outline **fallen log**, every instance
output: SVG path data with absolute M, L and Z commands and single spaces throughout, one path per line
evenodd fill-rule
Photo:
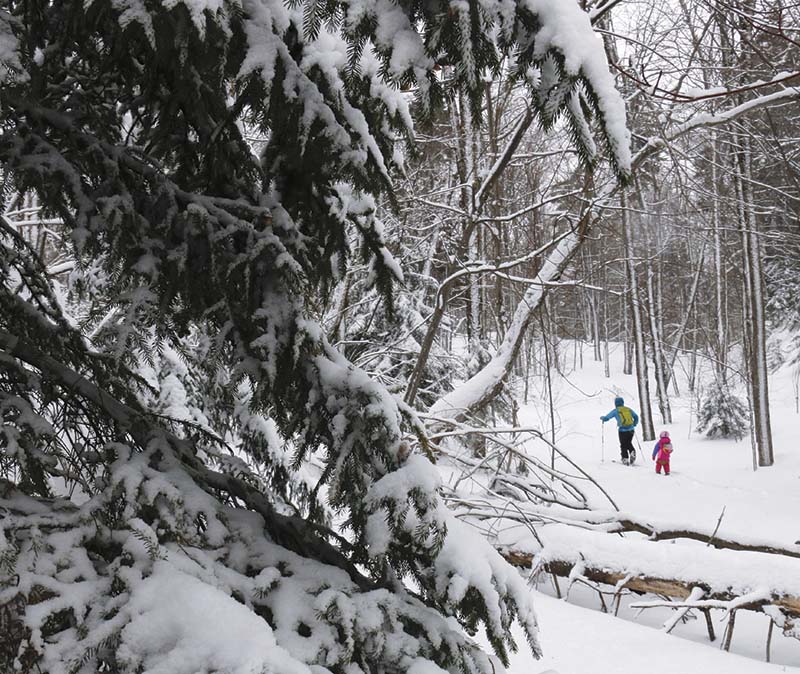
M 760 541 L 754 541 L 748 542 L 720 536 L 711 532 L 687 528 L 669 528 L 661 529 L 649 523 L 622 516 L 613 518 L 608 522 L 613 522 L 616 526 L 609 529 L 609 533 L 636 532 L 646 535 L 651 541 L 658 541 L 682 539 L 693 540 L 705 543 L 714 548 L 785 556 L 800 559 L 800 546 L 782 546 L 772 542 Z
M 580 580 L 586 579 L 590 582 L 612 586 L 617 599 L 616 615 L 619 608 L 619 597 L 623 590 L 638 594 L 651 594 L 675 598 L 676 602 L 631 603 L 631 608 L 667 607 L 679 612 L 675 618 L 664 624 L 668 633 L 689 610 L 696 609 L 704 615 L 709 641 L 715 641 L 716 637 L 710 613 L 713 608 L 727 611 L 730 619 L 725 632 L 724 648 L 729 651 L 736 611 L 745 610 L 764 613 L 770 618 L 770 627 L 767 645 L 767 662 L 769 662 L 769 651 L 773 625 L 778 625 L 785 636 L 800 639 L 800 597 L 774 594 L 767 596 L 743 600 L 730 592 L 711 592 L 707 601 L 691 601 L 692 593 L 698 589 L 705 595 L 703 588 L 692 588 L 689 583 L 674 579 L 645 576 L 637 576 L 593 567 L 584 561 L 580 573 Z M 555 581 L 558 576 L 575 579 L 574 565 L 568 561 L 551 560 L 540 565 L 536 571 L 551 573 Z M 534 554 L 506 550 L 501 554 L 513 565 L 529 568 L 534 564 Z M 605 610 L 605 604 L 601 595 L 601 601 Z
M 666 545 L 653 541 L 623 538 L 561 525 L 539 528 L 542 546 L 539 550 L 500 548 L 501 553 L 511 565 L 531 569 L 534 574 L 547 573 L 572 579 L 577 576 L 590 582 L 640 594 L 652 594 L 679 600 L 672 608 L 682 608 L 744 610 L 767 612 L 766 607 L 773 607 L 793 622 L 800 618 L 800 563 L 793 558 L 777 558 L 773 555 L 760 552 L 725 550 L 686 545 Z M 694 599 L 693 592 L 702 589 L 703 600 Z
M 639 594 L 653 594 L 671 597 L 681 600 L 688 599 L 694 586 L 703 588 L 703 580 L 698 580 L 694 584 L 667 578 L 661 578 L 650 576 L 631 576 L 623 572 L 614 572 L 591 567 L 588 562 L 584 562 L 583 577 L 593 582 L 612 586 Z M 767 604 L 780 607 L 788 613 L 800 618 L 800 597 L 772 595 L 768 598 L 764 598 L 739 605 L 739 609 L 758 609 Z M 567 561 L 551 561 L 542 565 L 541 570 L 563 577 L 569 577 L 574 565 Z M 741 596 L 730 592 L 709 592 L 707 596 L 719 602 L 731 602 Z M 534 556 L 528 555 L 527 564 L 522 563 L 517 565 L 530 567 Z M 525 556 L 518 553 L 513 557 L 518 562 L 523 562 Z M 514 564 L 510 556 L 504 555 L 507 560 Z M 724 608 L 716 604 L 713 608 Z
M 637 518 L 628 513 L 591 510 L 577 511 L 557 510 L 551 507 L 523 501 L 518 503 L 514 513 L 509 513 L 505 503 L 491 508 L 484 502 L 475 502 L 473 508 L 466 510 L 466 516 L 478 519 L 503 519 L 547 524 L 558 523 L 609 534 L 626 533 L 638 533 L 647 537 L 650 541 L 693 540 L 717 549 L 759 553 L 800 559 L 800 544 L 785 545 L 771 540 L 752 537 L 744 540 L 721 534 L 716 529 L 679 526 L 673 524 Z M 461 506 L 469 506 L 469 501 L 462 499 Z

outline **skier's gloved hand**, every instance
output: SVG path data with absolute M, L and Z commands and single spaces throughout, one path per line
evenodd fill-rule
M 606 420 L 602 415 L 600 418 L 603 423 L 607 422 L 606 421 Z

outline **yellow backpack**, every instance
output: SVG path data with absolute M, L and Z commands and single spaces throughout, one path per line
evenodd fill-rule
M 625 406 L 621 406 L 616 408 L 619 415 L 621 427 L 625 427 L 632 426 L 634 423 L 632 414 L 631 409 Z

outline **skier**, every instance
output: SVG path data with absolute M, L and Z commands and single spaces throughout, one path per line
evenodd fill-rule
M 663 465 L 665 475 L 668 476 L 670 473 L 670 458 L 673 450 L 670 437 L 667 431 L 662 431 L 653 451 L 652 459 L 656 461 L 656 473 L 661 475 L 661 469 Z
M 634 435 L 634 429 L 638 424 L 639 418 L 636 412 L 632 409 L 624 405 L 624 399 L 621 397 L 616 397 L 614 402 L 615 408 L 606 415 L 600 417 L 604 423 L 615 417 L 618 425 L 618 431 L 622 463 L 625 465 L 631 465 L 635 462 L 636 454 L 632 442 Z

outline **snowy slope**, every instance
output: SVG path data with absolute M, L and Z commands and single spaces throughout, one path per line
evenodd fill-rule
M 610 460 L 620 458 L 614 423 L 602 424 L 598 417 L 613 408 L 613 395 L 620 394 L 635 410 L 639 408 L 634 377 L 622 374 L 621 352 L 612 353 L 612 378 L 603 377 L 602 364 L 590 361 L 587 349 L 583 368 L 567 374 L 579 390 L 558 379 L 557 408 L 558 443 L 605 485 L 623 510 L 662 520 L 672 519 L 700 526 L 714 527 L 724 507 L 725 511 L 721 530 L 732 534 L 770 536 L 787 543 L 800 539 L 800 419 L 795 412 L 790 370 L 786 369 L 771 379 L 772 422 L 776 457 L 775 466 L 753 472 L 750 441 L 706 440 L 694 432 L 696 404 L 688 393 L 683 378 L 679 377 L 682 397 L 672 399 L 674 424 L 662 425 L 655 407 L 653 413 L 657 431 L 669 430 L 675 449 L 672 461 L 673 474 L 668 477 L 656 475 L 650 458 L 653 443 L 641 443 L 641 433 L 637 430 L 637 440 L 640 444 L 638 467 L 630 471 Z M 546 407 L 529 404 L 522 409 L 521 422 L 547 426 Z M 605 462 L 601 461 L 603 433 L 605 438 Z
M 543 674 L 552 670 L 560 674 L 774 674 L 793 669 L 763 663 L 738 655 L 727 653 L 700 643 L 695 643 L 666 634 L 644 625 L 618 619 L 610 615 L 584 609 L 538 592 L 535 598 L 539 615 L 542 641 L 545 649 L 544 657 L 538 661 L 522 650 L 513 657 L 509 672 L 513 674 Z
M 570 382 L 556 376 L 554 383 L 558 445 L 604 485 L 623 511 L 655 520 L 713 530 L 724 510 L 719 534 L 731 537 L 768 539 L 788 546 L 800 540 L 800 416 L 796 413 L 791 369 L 786 368 L 771 378 L 772 423 L 775 445 L 775 466 L 753 471 L 749 438 L 741 442 L 722 440 L 708 441 L 695 433 L 697 399 L 688 393 L 685 378 L 679 373 L 680 397 L 672 396 L 674 424 L 661 425 L 654 399 L 653 413 L 657 431 L 669 430 L 675 449 L 670 477 L 656 474 L 650 457 L 653 443 L 641 444 L 638 466 L 630 468 L 611 461 L 620 457 L 614 424 L 601 425 L 599 417 L 612 409 L 614 395 L 622 395 L 635 410 L 639 409 L 634 376 L 622 374 L 622 349 L 612 350 L 611 379 L 604 378 L 602 364 L 591 361 L 591 350 L 585 347 L 583 368 L 572 369 L 574 354 L 572 344 L 563 350 L 562 368 Z M 639 612 L 624 604 L 617 619 L 599 612 L 597 595 L 585 588 L 574 587 L 567 604 L 542 594 L 536 598 L 546 658 L 536 664 L 520 654 L 509 671 L 515 674 L 535 674 L 552 668 L 560 674 L 585 673 L 722 672 L 733 674 L 800 670 L 800 642 L 774 633 L 771 665 L 763 663 L 768 619 L 759 613 L 739 612 L 730 655 L 719 650 L 720 639 L 709 644 L 703 620 L 677 626 L 670 636 L 658 629 L 671 613 L 666 608 Z M 521 407 L 520 424 L 550 430 L 545 392 L 535 386 L 527 405 Z M 767 560 L 753 574 L 768 584 L 781 564 Z M 716 634 L 720 637 L 726 626 L 721 611 L 714 614 Z M 555 594 L 550 582 L 540 585 L 541 593 Z

